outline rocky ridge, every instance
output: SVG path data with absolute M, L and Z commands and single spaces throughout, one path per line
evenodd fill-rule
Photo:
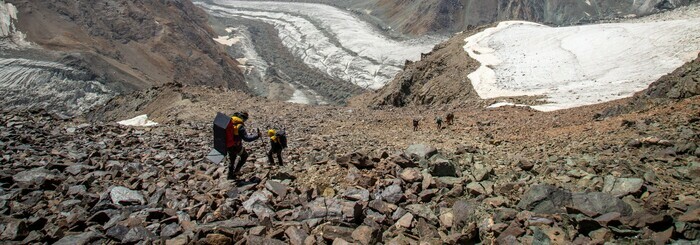
M 475 70 L 480 66 L 479 62 L 469 57 L 467 53 L 463 51 L 464 39 L 471 34 L 477 33 L 478 31 L 459 34 L 436 46 L 432 51 L 421 56 L 421 60 L 414 62 L 407 61 L 402 72 L 384 87 L 376 91 L 363 94 L 352 99 L 350 103 L 354 105 L 387 106 L 399 107 L 413 105 L 436 105 L 449 104 L 455 101 L 478 100 L 478 95 L 471 85 L 466 75 Z
M 457 35 L 438 45 L 430 52 L 422 55 L 421 60 L 414 62 L 406 62 L 405 69 L 383 88 L 351 98 L 349 103 L 354 106 L 381 107 L 429 106 L 440 106 L 452 108 L 470 106 L 487 106 L 498 101 L 506 100 L 519 104 L 526 102 L 530 104 L 538 104 L 539 97 L 527 96 L 484 100 L 479 97 L 467 76 L 482 65 L 464 52 L 465 38 L 481 31 L 490 26 L 483 26 Z

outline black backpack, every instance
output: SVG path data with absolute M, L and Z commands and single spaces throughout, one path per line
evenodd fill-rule
M 279 142 L 282 147 L 283 148 L 287 148 L 287 141 L 286 132 L 283 130 L 278 130 L 280 131 L 276 131 L 276 136 L 279 141 Z

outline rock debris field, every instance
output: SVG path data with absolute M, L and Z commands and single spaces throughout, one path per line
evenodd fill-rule
M 203 118 L 175 119 L 150 128 L 121 127 L 115 123 L 87 122 L 76 119 L 62 119 L 42 111 L 4 111 L 0 117 L 0 241 L 12 243 L 101 244 L 189 244 L 461 244 L 476 243 L 601 244 L 606 242 L 687 243 L 700 238 L 699 164 L 700 100 L 693 98 L 668 106 L 596 122 L 592 116 L 604 106 L 542 114 L 527 108 L 455 109 L 456 123 L 438 132 L 430 120 L 441 112 L 417 108 L 376 110 L 279 104 L 260 104 L 254 97 L 231 102 L 250 109 L 253 120 L 264 121 L 274 108 L 280 116 L 295 121 L 296 127 L 288 129 L 291 147 L 284 152 L 285 166 L 268 166 L 262 141 L 247 145 L 252 154 L 237 181 L 225 180 L 226 167 L 205 161 L 211 142 L 211 125 L 205 113 L 193 105 L 153 115 L 154 121 L 167 115 L 183 116 L 198 110 Z M 218 100 L 208 89 L 178 88 L 196 106 Z M 419 109 L 424 117 L 419 132 L 411 133 L 410 120 Z

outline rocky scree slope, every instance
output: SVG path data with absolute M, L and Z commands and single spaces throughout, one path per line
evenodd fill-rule
M 443 113 L 430 109 L 411 107 L 382 110 L 328 106 L 308 106 L 266 101 L 237 92 L 173 84 L 125 96 L 137 98 L 136 104 L 113 101 L 114 117 L 121 119 L 151 110 L 152 118 L 163 125 L 155 128 L 127 128 L 108 123 L 56 119 L 42 112 L 5 111 L 0 122 L 0 145 L 3 149 L 0 204 L 2 219 L 1 239 L 6 241 L 117 242 L 151 241 L 221 243 L 244 241 L 251 243 L 313 243 L 354 242 L 359 244 L 437 242 L 460 244 L 468 242 L 500 243 L 569 242 L 584 244 L 636 240 L 661 243 L 700 239 L 700 196 L 696 187 L 699 182 L 700 98 L 693 96 L 663 106 L 594 121 L 594 114 L 621 101 L 547 113 L 512 107 L 485 109 L 476 106 L 455 110 L 456 123 L 438 132 L 429 120 Z M 252 155 L 235 184 L 224 180 L 225 167 L 208 163 L 204 158 L 210 147 L 211 118 L 217 110 L 227 112 L 242 109 L 251 112 L 248 128 L 287 127 L 291 147 L 285 151 L 285 167 L 267 166 L 264 146 L 260 140 L 248 145 Z M 411 132 L 410 121 L 418 113 L 426 118 L 417 132 Z
M 471 85 L 467 77 L 469 73 L 475 70 L 480 66 L 479 62 L 469 57 L 467 53 L 463 51 L 464 39 L 471 34 L 476 33 L 483 28 L 456 35 L 448 40 L 436 46 L 432 51 L 421 56 L 421 60 L 414 62 L 407 61 L 403 71 L 384 87 L 376 91 L 366 93 L 355 97 L 350 100 L 350 105 L 389 106 L 400 107 L 414 105 L 436 105 L 449 104 L 453 102 L 470 100 L 475 101 L 479 99 L 478 95 Z
M 241 73 L 237 67 L 238 63 L 229 57 L 219 45 L 211 39 L 216 36 L 207 24 L 207 14 L 197 8 L 189 1 L 94 1 L 72 0 L 40 1 L 8 0 L 18 8 L 18 29 L 27 35 L 27 40 L 49 50 L 59 51 L 66 56 L 70 56 L 73 63 L 87 63 L 86 68 L 106 82 L 118 83 L 122 91 L 130 91 L 174 81 L 189 84 L 220 86 L 247 90 Z

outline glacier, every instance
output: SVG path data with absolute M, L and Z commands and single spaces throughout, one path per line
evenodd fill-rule
M 600 103 L 631 96 L 636 92 L 643 90 L 651 83 L 686 63 L 695 59 L 700 51 L 700 19 L 679 20 L 642 23 L 618 23 L 563 27 L 551 27 L 530 22 L 514 21 L 501 22 L 496 26 L 466 38 L 464 49 L 470 56 L 481 63 L 481 67 L 468 76 L 480 97 L 484 99 L 518 96 L 545 96 L 545 104 L 530 106 L 539 111 L 550 111 Z
M 262 21 L 271 24 L 278 30 L 279 36 L 285 47 L 309 66 L 320 70 L 329 75 L 368 89 L 379 89 L 392 79 L 396 74 L 402 70 L 406 60 L 416 61 L 420 59 L 422 53 L 428 53 L 442 39 L 435 37 L 428 37 L 403 41 L 396 41 L 385 36 L 365 22 L 345 11 L 324 4 L 277 2 L 214 0 L 213 3 L 195 2 L 210 14 L 219 17 L 231 17 L 244 18 Z

